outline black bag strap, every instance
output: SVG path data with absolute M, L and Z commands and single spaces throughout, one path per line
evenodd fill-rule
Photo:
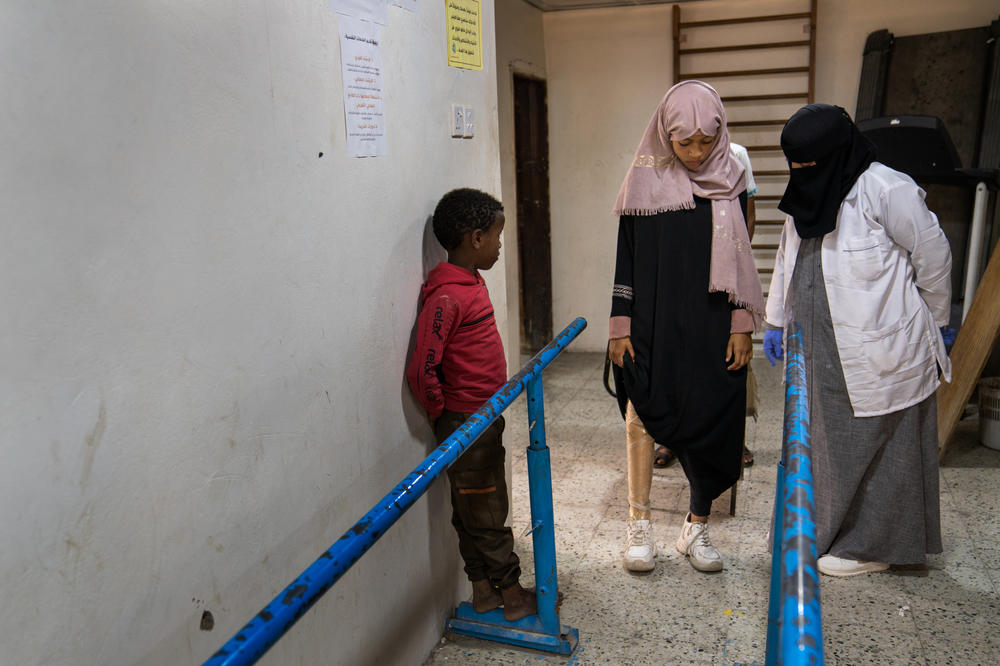
M 609 341 L 606 350 L 604 362 L 605 360 L 603 375 L 603 383 L 606 390 L 611 396 L 617 399 L 617 395 L 610 385 L 611 365 L 610 357 L 609 353 L 610 349 L 610 339 Z

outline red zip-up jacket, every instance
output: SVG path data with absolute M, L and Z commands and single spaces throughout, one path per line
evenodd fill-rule
M 464 413 L 474 412 L 506 382 L 506 360 L 493 309 L 485 283 L 478 271 L 474 273 L 453 264 L 442 262 L 430 272 L 421 292 L 421 310 L 418 318 L 416 345 L 406 373 L 409 386 L 430 417 L 437 419 L 444 409 Z

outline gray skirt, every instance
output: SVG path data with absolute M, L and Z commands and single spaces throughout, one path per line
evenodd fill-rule
M 848 559 L 899 564 L 922 564 L 927 553 L 941 553 L 938 456 L 935 394 L 915 405 L 887 415 L 855 418 L 849 399 L 834 335 L 820 253 L 822 238 L 802 240 L 787 297 L 793 320 L 802 325 L 810 414 L 810 432 L 813 460 L 817 555 L 830 554 Z

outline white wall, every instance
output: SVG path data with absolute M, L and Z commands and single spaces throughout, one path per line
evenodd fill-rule
M 610 212 L 622 179 L 653 110 L 672 81 L 672 5 L 546 13 L 543 20 L 549 95 L 553 269 L 553 309 L 556 322 L 581 313 L 591 323 L 575 344 L 575 349 L 604 350 L 606 341 L 617 222 Z M 854 112 L 864 43 L 869 33 L 885 27 L 898 36 L 988 25 L 1000 12 L 1000 0 L 955 0 L 945 3 L 929 0 L 900 3 L 895 0 L 819 0 L 815 101 L 838 104 Z M 790 4 L 788 0 L 712 0 L 682 4 L 685 20 L 769 13 L 766 7 Z M 743 27 L 732 33 L 733 42 L 751 41 L 746 33 L 756 29 Z
M 510 342 L 509 369 L 512 374 L 520 369 L 519 355 L 520 327 L 520 282 L 518 258 L 516 164 L 514 121 L 513 77 L 516 74 L 544 80 L 546 75 L 542 12 L 520 0 L 503 0 L 496 5 L 498 122 L 502 191 L 506 222 L 503 243 L 507 249 L 506 280 L 509 323 L 508 338 Z M 557 319 L 553 322 L 554 332 L 560 331 L 569 321 L 562 323 Z
M 427 425 L 404 385 L 404 369 L 426 257 L 441 251 L 425 244 L 425 225 L 440 194 L 458 185 L 500 191 L 492 1 L 483 2 L 486 69 L 473 73 L 446 67 L 444 2 L 421 2 L 418 14 L 391 7 L 383 36 L 389 156 L 363 160 L 346 157 L 337 18 L 319 1 L 58 3 L 51 0 L 0 6 L 0 147 L 0 310 L 5 324 L 0 328 L 0 625 L 4 664 L 200 664 L 433 449 Z M 444 619 L 466 588 L 450 524 L 446 482 L 440 482 L 340 581 L 261 662 L 276 664 L 419 664 L 440 637 Z M 475 106 L 479 136 L 468 141 L 448 138 L 448 111 L 451 101 Z M 507 331 L 503 271 L 487 274 L 502 331 Z M 198 630 L 204 609 L 215 615 L 214 631 Z

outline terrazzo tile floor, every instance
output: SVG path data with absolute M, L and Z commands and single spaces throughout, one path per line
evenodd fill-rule
M 782 370 L 761 359 L 752 361 L 760 388 L 761 406 L 759 420 L 747 419 L 747 442 L 755 454 L 755 465 L 746 469 L 737 491 L 736 516 L 729 516 L 729 492 L 715 501 L 710 522 L 713 541 L 723 554 L 725 569 L 717 574 L 697 573 L 673 547 L 687 508 L 687 483 L 678 464 L 655 470 L 652 492 L 654 536 L 659 551 L 655 571 L 641 575 L 626 573 L 621 564 L 627 511 L 624 430 L 615 400 L 606 393 L 602 381 L 604 365 L 602 354 L 565 352 L 543 374 L 547 438 L 551 459 L 559 588 L 565 595 L 560 617 L 563 624 L 580 630 L 579 647 L 568 657 L 446 633 L 425 665 L 462 664 L 764 664 L 770 565 L 766 537 L 773 504 L 777 462 L 780 456 L 783 413 Z M 897 569 L 845 579 L 820 578 L 826 664 L 1000 664 L 1000 452 L 978 443 L 978 418 L 974 415 L 962 419 L 941 468 L 941 507 L 945 552 L 928 558 L 927 568 Z M 531 536 L 520 537 L 530 519 L 526 462 L 527 420 L 523 396 L 507 410 L 505 444 L 512 461 L 512 521 L 526 586 L 534 583 Z

